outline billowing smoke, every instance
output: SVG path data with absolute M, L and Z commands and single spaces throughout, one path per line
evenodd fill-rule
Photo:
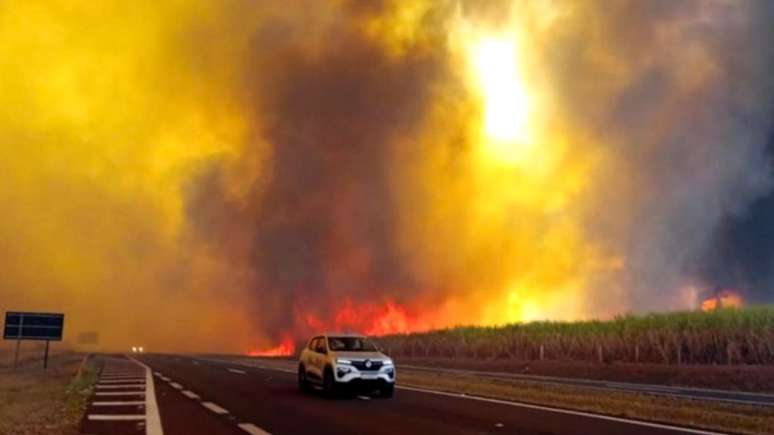
M 763 301 L 773 294 L 751 255 L 739 252 L 766 222 L 755 209 L 774 191 L 767 145 L 773 130 L 774 8 L 767 1 L 568 1 L 262 2 L 230 0 L 190 6 L 111 2 L 97 10 L 87 3 L 0 6 L 0 169 L 7 181 L 0 188 L 0 260 L 0 309 L 47 309 L 68 312 L 72 332 L 101 330 L 106 345 L 177 349 L 248 351 L 321 329 L 357 329 L 371 334 L 466 324 L 490 324 L 546 318 L 607 317 L 621 312 L 696 308 L 696 296 L 716 286 L 735 286 Z

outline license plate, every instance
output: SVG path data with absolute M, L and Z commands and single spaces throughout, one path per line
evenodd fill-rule
M 367 380 L 374 380 L 378 379 L 378 375 L 364 374 L 362 375 L 362 379 Z

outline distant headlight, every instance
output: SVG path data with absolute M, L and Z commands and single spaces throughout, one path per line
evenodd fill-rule
M 337 364 L 351 364 L 352 362 L 350 360 L 338 358 L 336 361 Z
M 393 361 L 389 359 L 383 362 L 383 366 L 393 366 Z

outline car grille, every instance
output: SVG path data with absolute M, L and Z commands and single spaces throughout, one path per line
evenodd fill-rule
M 352 364 L 354 367 L 361 371 L 375 371 L 380 369 L 382 365 L 382 361 L 371 361 L 371 367 L 366 367 L 366 361 L 353 361 Z

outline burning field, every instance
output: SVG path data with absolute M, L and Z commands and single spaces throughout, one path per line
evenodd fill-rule
M 623 313 L 708 308 L 738 304 L 712 289 L 733 288 L 745 302 L 771 301 L 770 268 L 755 268 L 727 243 L 735 222 L 772 193 L 770 142 L 773 130 L 774 8 L 768 1 L 478 1 L 250 1 L 152 2 L 54 0 L 0 5 L 0 224 L 0 309 L 60 310 L 68 314 L 67 334 L 100 329 L 104 347 L 224 351 L 265 355 L 292 354 L 295 341 L 319 329 L 355 330 L 374 335 L 434 330 L 459 325 L 498 325 L 537 320 L 610 318 Z M 726 270 L 725 254 L 738 258 L 741 266 Z

